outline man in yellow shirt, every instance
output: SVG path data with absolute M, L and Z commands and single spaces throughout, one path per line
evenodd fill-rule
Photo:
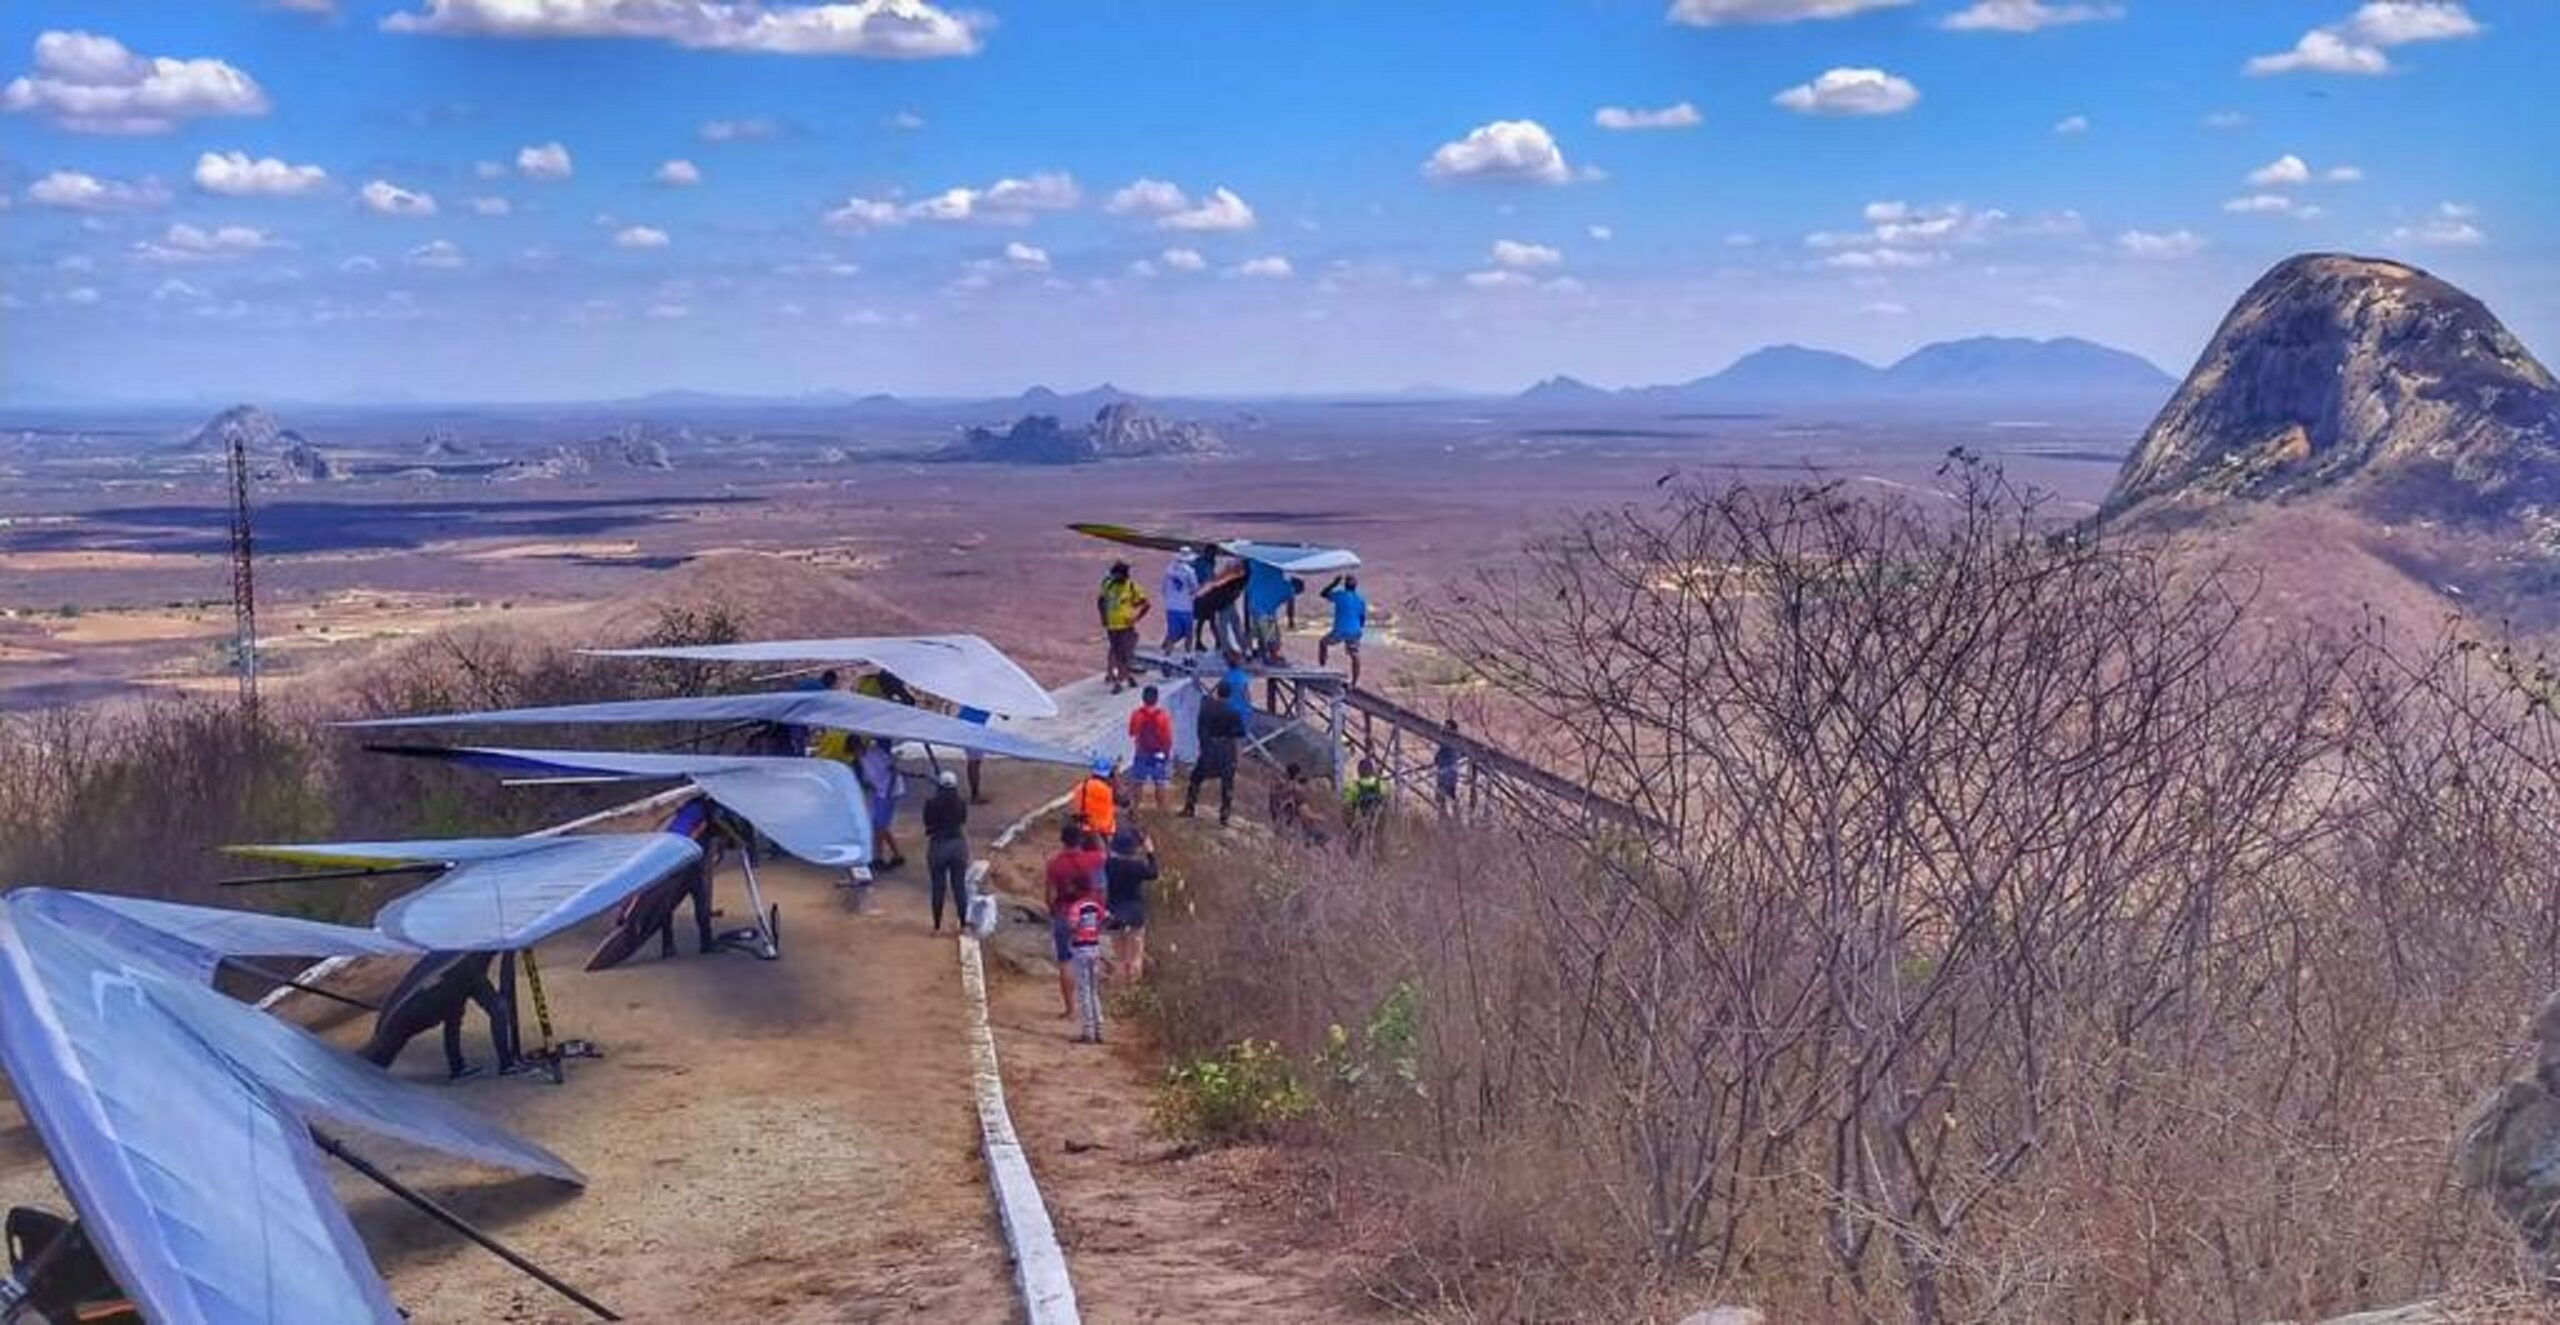
M 1096 604 L 1108 644 L 1106 677 L 1111 693 L 1118 694 L 1125 686 L 1136 685 L 1135 656 L 1138 627 L 1152 609 L 1152 602 L 1131 577 L 1128 563 L 1115 561 L 1101 585 Z

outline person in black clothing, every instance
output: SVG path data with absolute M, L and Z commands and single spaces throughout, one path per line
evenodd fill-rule
M 1111 934 L 1112 964 L 1122 979 L 1134 982 L 1143 977 L 1147 884 L 1160 877 L 1153 840 L 1133 826 L 1124 826 L 1114 836 L 1105 866 L 1107 926 Z
M 966 879 L 971 861 L 965 833 L 969 804 L 958 789 L 958 777 L 947 769 L 937 774 L 937 789 L 921 808 L 928 841 L 927 856 L 931 916 L 934 932 L 940 933 L 947 887 L 957 927 L 965 931 L 968 925 L 968 890 Z
M 444 1053 L 450 1079 L 461 1080 L 479 1071 L 462 1056 L 461 1031 L 467 1008 L 476 1003 L 487 1018 L 500 1072 L 509 1070 L 517 1058 L 510 1034 L 512 1021 L 488 974 L 494 953 L 441 951 L 428 953 L 404 976 L 386 1001 L 362 1056 L 387 1069 L 411 1039 L 441 1022 Z
M 1222 825 L 1230 823 L 1239 744 L 1246 733 L 1243 716 L 1234 708 L 1232 683 L 1221 681 L 1215 688 L 1211 701 L 1202 704 L 1196 726 L 1199 750 L 1187 782 L 1185 803 L 1180 813 L 1183 817 L 1195 817 L 1201 785 L 1205 779 L 1215 778 L 1220 784 L 1219 820 Z

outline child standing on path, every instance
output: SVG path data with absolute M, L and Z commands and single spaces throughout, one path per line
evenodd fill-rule
M 1071 904 L 1069 915 L 1069 940 L 1079 1031 L 1075 1042 L 1097 1044 L 1104 1042 L 1101 985 L 1102 952 L 1107 912 L 1102 895 L 1089 886 Z

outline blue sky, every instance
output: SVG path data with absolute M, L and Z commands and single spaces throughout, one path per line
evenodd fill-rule
M 1321 0 L 734 3 L 688 0 L 10 0 L 0 14 L 0 398 L 577 399 L 659 390 L 1005 392 L 1036 382 L 1224 393 L 1514 387 L 1556 371 L 1611 384 L 1686 379 L 1779 339 L 1888 358 L 1928 340 L 1979 333 L 2092 336 L 2182 370 L 2246 282 L 2286 253 L 2339 248 L 2412 260 L 2472 289 L 2547 358 L 2560 351 L 2560 119 L 2539 113 L 2560 48 L 2560 6 L 2545 0 Z

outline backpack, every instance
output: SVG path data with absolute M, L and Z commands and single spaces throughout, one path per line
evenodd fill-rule
M 1075 947 L 1097 947 L 1102 939 L 1105 912 L 1102 903 L 1087 897 L 1076 902 L 1071 908 L 1069 918 L 1070 944 Z

